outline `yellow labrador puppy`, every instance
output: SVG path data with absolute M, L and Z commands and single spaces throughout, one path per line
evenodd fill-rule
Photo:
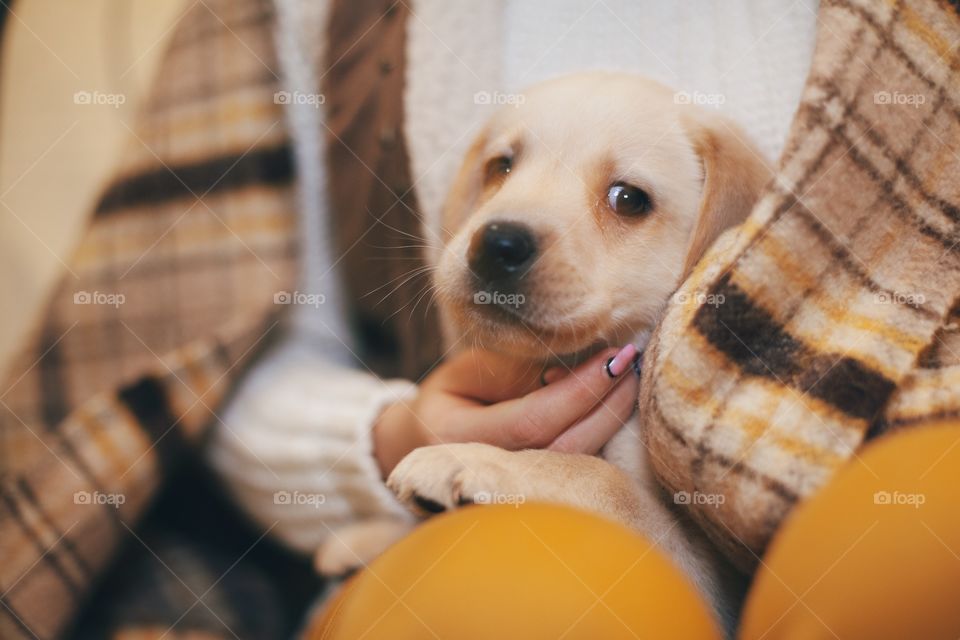
M 627 74 L 585 73 L 548 81 L 528 91 L 519 105 L 506 106 L 490 121 L 469 151 L 445 206 L 444 228 L 457 231 L 434 257 L 437 294 L 449 339 L 460 335 L 484 346 L 528 358 L 537 368 L 580 360 L 603 348 L 630 342 L 642 347 L 672 293 L 709 245 L 723 230 L 744 220 L 772 172 L 736 127 L 715 113 L 682 103 L 674 92 L 650 80 Z M 634 415 L 604 448 L 600 457 L 536 450 L 511 452 L 484 444 L 436 445 L 413 450 L 392 471 L 387 484 L 413 511 L 450 509 L 466 502 L 497 501 L 498 497 L 563 503 L 599 512 L 639 530 L 670 554 L 729 624 L 736 605 L 737 585 L 726 565 L 696 528 L 686 522 L 652 475 L 639 436 L 639 419 Z M 334 576 L 368 561 L 410 528 L 394 520 L 373 520 L 340 529 L 317 550 L 318 571 Z M 623 356 L 630 359 L 635 352 L 631 346 Z M 617 362 L 618 372 L 630 363 Z
M 633 342 L 642 346 L 681 281 L 719 233 L 745 219 L 772 171 L 738 128 L 714 111 L 687 104 L 674 91 L 643 77 L 617 73 L 584 73 L 548 81 L 526 92 L 521 104 L 504 107 L 490 121 L 468 153 L 444 209 L 444 227 L 457 232 L 437 256 L 436 289 L 447 328 L 481 344 L 547 364 L 579 359 L 601 348 Z M 425 501 L 448 508 L 498 494 L 568 504 L 604 513 L 644 533 L 670 554 L 722 613 L 732 603 L 723 563 L 697 531 L 684 520 L 648 470 L 635 415 L 596 457 L 538 450 L 511 452 L 483 444 L 438 445 L 414 450 L 392 472 L 387 485 L 413 508 Z

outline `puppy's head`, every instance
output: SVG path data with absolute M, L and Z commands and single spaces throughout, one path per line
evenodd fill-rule
M 674 92 L 652 81 L 626 74 L 588 73 L 548 81 L 527 92 L 521 105 L 505 107 L 492 118 L 471 148 L 453 186 L 444 211 L 444 227 L 453 234 L 440 255 L 434 277 L 439 302 L 446 319 L 461 333 L 482 346 L 541 359 L 586 352 L 602 345 L 619 344 L 652 327 L 669 296 L 720 231 L 744 219 L 771 172 L 737 129 L 714 113 L 677 103 Z

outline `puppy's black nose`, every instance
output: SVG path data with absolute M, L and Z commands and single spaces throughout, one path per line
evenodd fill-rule
M 479 230 L 472 239 L 469 253 L 471 269 L 482 279 L 492 282 L 499 281 L 522 274 L 525 268 L 529 266 L 536 254 L 536 247 L 532 232 L 526 226 L 514 223 L 502 222 L 493 222 Z

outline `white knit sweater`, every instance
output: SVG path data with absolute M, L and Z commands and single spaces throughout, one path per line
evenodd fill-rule
M 779 154 L 805 78 L 813 48 L 817 7 L 814 0 L 717 0 L 710 2 L 666 2 L 659 0 L 420 0 L 413 3 L 408 35 L 406 128 L 417 197 L 424 213 L 426 239 L 436 240 L 442 199 L 467 146 L 494 106 L 478 104 L 476 93 L 510 93 L 553 75 L 587 69 L 620 69 L 645 74 L 690 94 L 693 100 L 710 100 L 741 124 L 770 159 Z M 334 256 L 323 240 L 327 214 L 323 165 L 323 112 L 310 105 L 288 105 L 300 178 L 303 271 L 299 291 L 324 295 L 324 305 L 296 307 L 291 328 L 281 344 L 254 366 L 227 409 L 210 445 L 209 458 L 238 502 L 250 516 L 294 549 L 312 554 L 331 529 L 370 518 L 409 518 L 382 483 L 372 452 L 371 427 L 384 406 L 417 392 L 409 381 L 380 381 L 355 360 L 343 313 Z M 321 59 L 328 3 L 305 0 L 278 0 L 278 46 L 286 90 L 313 93 L 325 67 Z

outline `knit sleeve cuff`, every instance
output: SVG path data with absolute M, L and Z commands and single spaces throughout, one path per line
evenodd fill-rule
M 409 381 L 397 379 L 385 381 L 374 378 L 382 387 L 371 392 L 370 400 L 357 424 L 357 443 L 358 452 L 355 463 L 368 483 L 383 512 L 400 513 L 405 517 L 409 512 L 399 502 L 383 481 L 380 466 L 374 453 L 373 429 L 380 416 L 387 407 L 396 402 L 410 402 L 415 398 L 418 389 L 416 385 Z
M 332 529 L 370 519 L 387 517 L 407 520 L 412 518 L 385 485 L 373 452 L 372 428 L 383 410 L 393 402 L 411 399 L 416 393 L 416 384 L 402 380 L 383 381 L 370 374 L 314 362 L 288 362 L 275 365 L 258 367 L 238 391 L 212 438 L 208 456 L 237 503 L 254 519 L 288 545 L 305 553 L 313 553 Z

